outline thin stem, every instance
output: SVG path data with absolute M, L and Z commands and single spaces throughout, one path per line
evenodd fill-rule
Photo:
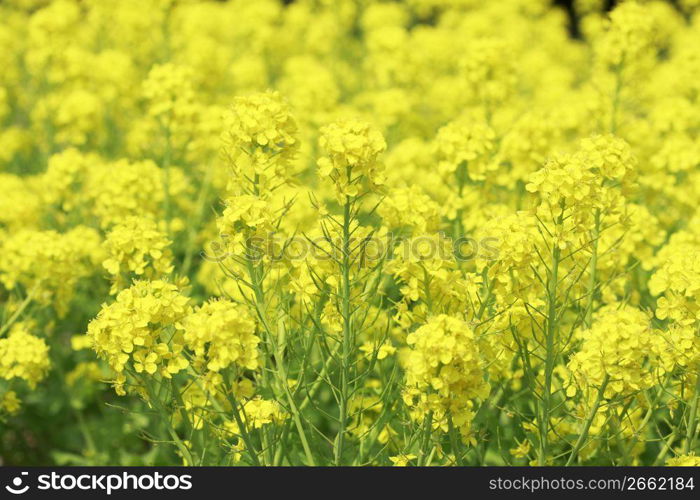
M 541 467 L 546 464 L 548 452 L 548 438 L 552 393 L 552 380 L 556 355 L 555 348 L 555 339 L 557 335 L 557 298 L 558 270 L 561 256 L 559 247 L 556 241 L 553 241 L 551 272 L 547 293 L 548 299 L 548 307 L 547 326 L 545 344 L 546 353 L 545 360 L 545 380 L 543 390 L 540 420 L 539 423 L 540 434 L 538 456 L 538 463 Z M 560 224 L 563 215 L 559 215 Z
M 690 453 L 694 450 L 694 444 L 696 437 L 696 432 L 698 424 L 697 420 L 698 402 L 700 399 L 700 372 L 697 376 L 693 399 L 691 405 L 687 429 L 686 442 L 685 440 L 684 452 L 686 455 Z
M 186 465 L 194 466 L 194 460 L 189 450 L 177 433 L 176 429 L 172 425 L 170 412 L 165 407 L 163 403 L 155 393 L 152 388 L 150 380 L 146 377 L 140 377 L 141 381 L 146 389 L 148 394 L 149 400 L 155 405 L 156 409 L 161 415 L 161 420 L 164 424 L 168 433 L 177 447 L 186 463 Z
M 240 405 L 237 401 L 230 383 L 226 372 L 222 372 L 222 377 L 226 387 L 225 394 L 232 408 L 234 417 L 235 420 L 242 438 L 255 466 L 260 466 L 261 464 L 257 454 L 247 431 L 246 425 L 239 413 L 238 409 Z
M 609 381 L 609 377 L 606 375 L 599 389 L 594 403 L 585 421 L 583 430 L 580 435 L 574 446 L 567 462 L 565 466 L 570 466 L 578 456 L 580 450 L 587 441 L 590 428 L 599 408 L 603 398 L 605 390 Z
M 10 318 L 0 329 L 0 337 L 14 324 L 24 311 L 31 301 L 33 297 L 34 291 L 38 288 L 38 284 L 36 287 L 29 292 L 27 296 L 20 305 Z
M 423 467 L 426 463 L 427 457 L 427 450 L 430 442 L 430 438 L 432 433 L 432 422 L 433 412 L 429 411 L 424 421 L 422 432 L 422 441 L 420 445 L 420 452 L 418 460 L 418 465 Z
M 334 445 L 334 461 L 336 466 L 341 465 L 347 424 L 348 412 L 349 386 L 348 382 L 349 376 L 349 364 L 351 353 L 352 341 L 351 337 L 352 333 L 350 295 L 351 291 L 350 282 L 350 234 L 351 212 L 351 198 L 346 195 L 346 201 L 344 205 L 342 255 L 342 278 L 341 291 L 343 326 L 342 350 L 341 355 L 340 377 L 339 428 Z
M 463 209 L 461 206 L 464 188 L 469 178 L 467 162 L 462 162 L 457 168 L 455 174 L 457 182 L 457 191 L 459 207 L 456 214 L 456 218 L 454 222 L 454 239 L 457 240 L 464 236 L 463 215 Z
M 595 292 L 596 292 L 597 282 L 597 270 L 598 244 L 600 229 L 600 222 L 601 212 L 599 208 L 595 212 L 595 220 L 592 238 L 592 253 L 590 263 L 590 278 L 588 290 L 588 298 L 586 307 L 584 323 L 587 328 L 591 327 Z
M 253 286 L 255 299 L 255 307 L 260 318 L 268 340 L 272 346 L 276 356 L 276 364 L 272 371 L 286 399 L 302 444 L 308 465 L 314 466 L 315 463 L 301 419 L 301 414 L 299 409 L 294 400 L 293 396 L 289 390 L 288 378 L 284 362 L 285 329 L 283 324 L 278 325 L 279 339 L 275 340 L 273 333 L 270 327 L 265 308 L 265 303 L 264 292 L 258 270 L 249 259 L 247 264 L 250 280 Z M 267 371 L 263 368 L 263 372 Z
M 186 252 L 182 267 L 181 274 L 187 276 L 191 267 L 195 249 L 195 239 L 201 224 L 205 210 L 206 202 L 210 187 L 211 181 L 211 171 L 207 168 L 198 196 L 194 217 L 189 221 L 188 226 L 187 245 Z
M 656 410 L 659 409 L 657 405 L 663 395 L 665 391 L 665 387 L 667 383 L 668 378 L 657 392 L 653 400 L 650 401 L 648 409 L 642 421 L 638 424 L 637 428 L 644 429 Z M 639 439 L 638 435 L 635 433 L 625 451 L 625 456 L 629 456 L 632 452 Z
M 335 358 L 340 347 L 340 345 L 336 345 L 325 361 L 315 380 L 305 396 L 299 407 L 300 411 L 305 409 L 314 397 L 324 381 L 326 380 L 327 375 L 332 363 Z
M 307 465 L 316 466 L 301 419 L 300 412 L 289 389 L 288 379 L 284 362 L 285 329 L 283 324 L 279 324 L 279 337 L 276 350 L 277 356 L 277 370 L 279 373 L 279 381 L 285 394 L 289 407 L 291 413 L 305 453 Z
M 464 455 L 463 451 L 463 447 L 460 436 L 458 434 L 457 430 L 454 426 L 453 421 L 451 416 L 448 417 L 449 432 L 449 436 L 450 442 L 457 466 L 464 466 L 464 461 L 463 459 Z
M 667 439 L 663 439 L 664 445 L 658 454 L 654 461 L 653 466 L 661 465 L 670 450 L 672 446 L 675 441 L 678 434 L 678 428 L 675 426 L 673 430 Z

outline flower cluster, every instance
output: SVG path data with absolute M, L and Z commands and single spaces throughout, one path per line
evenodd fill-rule
M 138 374 L 153 374 L 157 372 L 167 378 L 187 367 L 190 362 L 183 356 L 184 342 L 182 332 L 176 331 L 179 324 L 189 312 L 189 299 L 181 294 L 176 285 L 161 281 L 137 281 L 129 288 L 121 291 L 116 297 L 116 301 L 102 308 L 96 318 L 88 324 L 87 334 L 97 354 L 108 361 L 109 365 L 116 374 L 115 385 L 118 392 L 123 393 L 126 380 L 125 370 L 131 369 Z
M 33 389 L 38 383 L 46 377 L 50 366 L 49 354 L 49 348 L 44 339 L 32 335 L 25 324 L 18 323 L 13 326 L 6 338 L 0 339 L 0 377 L 6 380 L 11 380 L 15 378 L 22 379 Z
M 687 455 L 682 455 L 672 458 L 668 459 L 666 463 L 667 466 L 677 466 L 696 467 L 700 466 L 700 457 L 693 454 L 689 454 Z
M 346 120 L 327 125 L 321 129 L 319 141 L 320 147 L 328 154 L 318 160 L 319 175 L 323 177 L 330 177 L 334 183 L 337 197 L 341 201 L 346 197 L 353 197 L 360 194 L 364 184 L 371 186 L 383 185 L 384 181 L 383 165 L 379 162 L 378 157 L 386 148 L 386 143 L 380 131 L 367 122 L 356 120 Z
M 107 228 L 119 222 L 124 218 L 130 216 L 148 216 L 159 219 L 163 216 L 164 204 L 163 171 L 153 161 L 131 162 L 123 159 L 111 164 L 102 164 L 92 169 L 85 181 L 85 195 L 89 209 L 99 220 L 102 227 Z M 187 192 L 187 181 L 182 171 L 171 167 L 169 171 L 169 197 L 176 198 Z
M 635 170 L 637 161 L 628 143 L 621 139 L 610 134 L 593 136 L 582 140 L 580 147 L 580 153 L 584 159 L 586 166 L 604 179 L 621 182 L 631 173 Z
M 67 465 L 161 464 L 214 465 L 648 465 L 694 463 L 700 452 L 700 210 L 700 2 L 696 0 L 577 0 L 566 10 L 551 0 L 393 0 L 186 0 L 0 0 L 0 365 L 3 461 L 50 460 Z M 42 454 L 24 436 L 42 436 Z M 48 414 L 52 430 L 35 429 Z
M 485 380 L 478 348 L 473 332 L 468 324 L 458 318 L 445 315 L 439 315 L 429 319 L 427 323 L 408 335 L 406 340 L 412 351 L 405 360 L 406 378 L 406 389 L 404 393 L 404 400 L 412 409 L 412 417 L 422 420 L 431 415 L 434 426 L 447 430 L 450 424 L 459 429 L 465 440 L 471 439 L 470 428 L 473 411 L 474 400 L 487 398 L 489 391 L 489 385 Z
M 468 314 L 474 311 L 477 292 L 482 282 L 481 277 L 475 273 L 466 273 L 461 269 L 455 255 L 455 245 L 453 241 L 441 234 L 425 236 L 417 236 L 403 240 L 394 251 L 393 259 L 388 263 L 387 269 L 397 280 L 400 285 L 399 290 L 403 299 L 397 306 L 397 321 L 405 326 L 410 326 L 414 319 L 423 320 L 431 313 L 443 312 L 448 313 L 462 311 Z
M 587 388 L 603 388 L 603 397 L 612 398 L 617 396 L 628 397 L 639 391 L 653 386 L 663 374 L 663 367 L 659 365 L 658 356 L 662 340 L 652 329 L 649 316 L 641 311 L 620 305 L 608 305 L 605 309 L 598 311 L 590 328 L 579 333 L 583 341 L 580 350 L 571 358 L 568 367 L 572 375 L 572 382 L 567 390 L 570 395 Z
M 103 246 L 108 258 L 103 262 L 103 266 L 114 279 L 112 294 L 122 288 L 125 281 L 124 274 L 132 273 L 139 278 L 144 278 L 154 279 L 166 276 L 173 270 L 172 255 L 169 249 L 170 242 L 165 234 L 158 229 L 156 223 L 150 219 L 134 216 L 130 216 L 123 219 L 110 230 L 105 239 Z
M 682 325 L 692 325 L 700 320 L 700 273 L 699 254 L 696 246 L 685 238 L 683 233 L 677 233 L 658 255 L 659 264 L 657 269 L 649 280 L 649 290 L 654 295 L 664 294 L 658 300 L 656 315 L 659 319 L 670 319 Z
M 163 126 L 176 126 L 178 121 L 186 119 L 187 115 L 192 113 L 194 95 L 191 72 L 189 68 L 168 64 L 158 65 L 153 67 L 143 85 L 143 95 L 148 102 L 149 114 L 155 118 L 164 122 Z
M 259 397 L 255 397 L 244 402 L 242 406 L 247 419 L 248 426 L 253 429 L 258 429 L 265 425 L 276 423 L 278 424 L 284 421 L 288 416 L 277 402 L 273 400 L 266 400 Z
M 225 300 L 214 300 L 205 304 L 186 317 L 182 322 L 184 334 L 183 338 L 188 348 L 194 352 L 195 364 L 201 364 L 209 370 L 217 372 L 233 364 L 243 369 L 256 370 L 259 365 L 257 346 L 261 340 L 256 335 L 256 323 L 244 307 Z
M 495 147 L 495 132 L 487 125 L 480 123 L 472 123 L 469 117 L 450 123 L 438 130 L 435 140 L 435 152 L 440 173 L 449 179 L 461 168 L 467 169 L 463 175 L 472 180 L 477 181 L 484 180 L 490 170 L 495 170 L 497 166 L 490 157 Z
M 80 280 L 88 277 L 96 272 L 103 255 L 100 245 L 100 237 L 94 229 L 83 226 L 79 226 L 65 233 L 59 233 L 55 231 L 23 230 L 14 232 L 1 243 L 2 255 L 0 259 L 0 281 L 10 291 L 22 286 L 37 301 L 46 305 L 53 305 L 61 315 L 65 313 L 74 295 L 76 285 Z
M 426 194 L 417 186 L 405 188 L 397 188 L 384 199 L 379 209 L 379 213 L 384 224 L 390 229 L 409 229 L 414 234 L 434 233 L 441 227 L 441 212 L 439 204 Z
M 246 97 L 236 97 L 229 111 L 224 117 L 225 131 L 222 137 L 225 153 L 240 175 L 263 176 L 258 182 L 266 185 L 272 182 L 278 183 L 274 176 L 287 176 L 290 162 L 294 159 L 299 144 L 296 139 L 297 127 L 296 122 L 290 111 L 289 107 L 278 92 L 256 93 Z M 250 164 L 250 173 L 244 168 L 246 164 Z

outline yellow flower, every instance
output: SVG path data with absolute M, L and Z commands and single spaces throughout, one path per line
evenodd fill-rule
M 411 454 L 400 454 L 402 455 L 392 456 L 388 458 L 393 464 L 395 466 L 399 467 L 403 467 L 408 466 L 411 461 L 416 459 L 418 456 Z
M 318 160 L 319 174 L 323 177 L 330 177 L 334 184 L 337 197 L 342 204 L 346 196 L 357 196 L 365 183 L 371 187 L 384 184 L 383 166 L 378 161 L 379 156 L 386 148 L 386 143 L 380 131 L 367 122 L 356 120 L 345 120 L 330 124 L 322 128 L 319 140 L 320 147 L 325 151 L 326 155 Z
M 21 402 L 14 391 L 8 391 L 3 394 L 2 399 L 0 402 L 0 408 L 6 412 L 11 415 L 16 414 L 19 410 L 21 406 Z
M 103 245 L 108 257 L 103 262 L 103 266 L 114 280 L 111 292 L 115 293 L 125 284 L 124 275 L 132 273 L 138 277 L 143 277 L 151 279 L 163 277 L 173 271 L 172 255 L 168 247 L 171 243 L 165 234 L 158 229 L 156 224 L 153 220 L 142 217 L 129 216 L 116 224 L 107 235 Z
M 448 124 L 439 129 L 434 142 L 435 154 L 438 161 L 439 172 L 447 179 L 452 180 L 452 175 L 458 172 L 458 168 L 465 168 L 467 177 L 476 181 L 484 180 L 490 170 L 494 170 L 497 166 L 490 158 L 495 146 L 495 133 L 488 125 L 470 123 L 466 118 Z
M 222 138 L 226 158 L 240 179 L 255 180 L 260 186 L 268 186 L 273 183 L 278 184 L 280 180 L 274 177 L 288 177 L 290 165 L 296 154 L 298 147 L 296 122 L 287 105 L 278 92 L 269 91 L 236 98 L 224 118 L 224 131 Z
M 0 243 L 0 281 L 9 291 L 21 286 L 31 293 L 34 300 L 44 305 L 52 305 L 60 315 L 65 315 L 75 292 L 75 287 L 79 281 L 95 273 L 103 256 L 100 246 L 100 236 L 93 228 L 78 226 L 65 233 L 61 233 L 51 230 L 42 231 L 25 229 L 14 232 Z
M 187 359 L 183 357 L 184 342 L 180 324 L 190 310 L 189 299 L 180 293 L 175 284 L 159 281 L 137 281 L 130 287 L 118 293 L 115 302 L 103 306 L 96 318 L 89 323 L 87 334 L 98 357 L 105 358 L 116 375 L 115 386 L 118 393 L 123 394 L 125 378 L 124 371 L 131 362 L 136 373 L 154 374 L 157 370 L 164 377 L 168 378 L 187 367 Z
M 211 300 L 196 310 L 182 320 L 182 327 L 184 331 L 184 342 L 194 353 L 197 364 L 201 364 L 207 369 L 217 372 L 228 367 L 233 364 L 243 369 L 256 370 L 259 366 L 259 355 L 257 347 L 261 340 L 256 334 L 256 323 L 245 307 L 226 300 Z
M 283 410 L 279 403 L 273 400 L 266 400 L 257 396 L 242 403 L 242 410 L 245 416 L 248 426 L 252 429 L 258 429 L 269 424 L 278 424 L 282 422 L 288 417 L 287 413 Z
M 473 417 L 472 407 L 474 399 L 484 399 L 489 393 L 489 385 L 485 380 L 478 348 L 473 332 L 467 323 L 458 318 L 445 315 L 438 315 L 429 319 L 427 323 L 408 335 L 406 342 L 412 349 L 405 362 L 406 386 L 403 399 L 412 411 L 412 417 L 421 421 L 431 411 L 434 427 L 445 431 L 449 428 L 448 419 L 452 420 L 452 425 L 460 431 L 465 442 L 471 441 L 471 421 Z
M 529 455 L 531 450 L 531 446 L 529 441 L 524 441 L 516 447 L 509 450 L 510 454 L 517 458 L 527 458 Z
M 49 348 L 44 340 L 34 336 L 27 331 L 25 323 L 16 323 L 11 329 L 7 338 L 0 339 L 0 377 L 6 380 L 16 378 L 23 379 L 32 388 L 46 376 L 50 366 L 50 362 L 48 354 Z
M 389 344 L 383 343 L 381 345 L 377 345 L 371 341 L 367 341 L 360 346 L 360 351 L 365 353 L 366 357 L 371 360 L 376 356 L 376 360 L 381 360 L 385 359 L 389 356 L 393 355 L 396 351 L 395 347 Z
M 700 466 L 700 458 L 693 453 L 689 454 L 683 455 L 667 459 L 666 464 L 668 466 L 681 466 L 696 467 Z
M 632 307 L 610 304 L 596 313 L 592 327 L 579 333 L 583 341 L 580 349 L 571 359 L 568 366 L 572 377 L 566 393 L 570 396 L 576 394 L 577 390 L 585 390 L 589 387 L 600 388 L 607 379 L 604 397 L 609 398 L 616 396 L 630 396 L 641 390 L 653 387 L 663 372 L 663 367 L 659 361 L 659 351 L 663 341 L 651 328 L 649 315 Z

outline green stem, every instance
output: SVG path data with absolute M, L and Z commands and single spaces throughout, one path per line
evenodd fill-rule
M 600 209 L 596 209 L 595 214 L 595 222 L 592 237 L 593 237 L 592 246 L 592 254 L 590 262 L 590 278 L 588 290 L 588 298 L 586 307 L 584 323 L 587 328 L 591 327 L 595 292 L 596 292 L 597 282 L 597 270 L 598 248 L 598 244 L 600 229 L 600 218 L 601 214 Z
M 454 239 L 457 240 L 464 236 L 463 213 L 463 209 L 461 206 L 461 200 L 462 202 L 464 188 L 469 178 L 468 171 L 468 167 L 466 162 L 462 162 L 457 168 L 455 174 L 457 182 L 457 189 L 458 201 L 460 204 L 456 214 L 456 218 L 454 222 Z
M 205 176 L 198 195 L 197 204 L 197 208 L 194 217 L 188 223 L 188 231 L 186 252 L 181 271 L 182 276 L 187 276 L 192 265 L 195 248 L 195 239 L 203 218 L 204 213 L 211 182 L 210 178 L 211 174 L 209 169 L 207 169 Z
M 455 457 L 456 464 L 463 467 L 464 463 L 463 457 L 464 457 L 463 447 L 460 436 L 454 426 L 453 421 L 451 416 L 448 417 L 449 433 L 449 437 L 453 453 Z
M 668 439 L 664 439 L 664 445 L 658 454 L 654 461 L 653 466 L 658 466 L 662 464 L 669 451 L 670 451 L 672 446 L 675 441 L 678 434 L 678 429 L 674 428 Z
M 341 355 L 340 378 L 339 424 L 339 428 L 334 445 L 334 461 L 336 466 L 341 465 L 347 427 L 349 390 L 349 365 L 351 353 L 352 339 L 350 304 L 350 234 L 351 212 L 351 198 L 347 195 L 344 207 L 342 253 L 342 278 L 341 291 L 343 326 L 342 349 Z
M 279 325 L 279 337 L 276 350 L 277 356 L 277 372 L 279 372 L 279 382 L 284 392 L 298 433 L 303 447 L 307 462 L 307 465 L 314 466 L 316 465 L 310 448 L 308 442 L 301 419 L 300 412 L 289 389 L 288 379 L 284 362 L 285 329 L 283 324 Z
M 340 345 L 336 345 L 333 350 L 327 358 L 313 383 L 299 406 L 300 411 L 303 411 L 310 403 L 325 380 L 332 363 L 336 356 L 341 346 Z
M 698 404 L 700 397 L 700 372 L 697 376 L 693 400 L 691 405 L 687 429 L 686 442 L 685 440 L 684 452 L 686 455 L 690 453 L 694 450 L 694 444 L 696 436 L 696 432 L 698 424 L 697 420 Z
M 286 332 L 282 321 L 278 326 L 279 337 L 276 341 L 270 326 L 265 308 L 265 300 L 263 287 L 258 270 L 249 259 L 247 265 L 249 277 L 254 290 L 255 300 L 255 307 L 264 329 L 269 343 L 271 344 L 276 355 L 276 362 L 275 367 L 271 370 L 275 376 L 278 385 L 284 394 L 286 400 L 302 444 L 308 465 L 316 466 L 301 419 L 301 413 L 289 389 L 288 378 L 284 362 L 285 355 L 284 350 Z M 263 368 L 263 374 L 267 369 Z
M 422 432 L 422 441 L 420 445 L 420 451 L 418 461 L 418 466 L 423 466 L 426 464 L 428 447 L 430 443 L 430 437 L 432 433 L 432 418 L 433 414 L 431 410 L 426 417 L 424 421 Z
M 0 337 L 2 337 L 9 328 L 14 324 L 24 311 L 31 301 L 33 297 L 34 291 L 38 288 L 37 284 L 30 292 L 24 300 L 10 318 L 0 329 Z
M 223 371 L 222 376 L 226 389 L 225 387 L 226 396 L 232 408 L 234 417 L 235 420 L 242 438 L 255 466 L 260 466 L 261 464 L 254 446 L 253 446 L 252 441 L 247 431 L 246 423 L 244 422 L 239 413 L 238 409 L 240 405 L 237 401 L 228 377 L 227 373 Z
M 603 398 L 609 379 L 607 375 L 606 375 L 599 389 L 594 403 L 587 417 L 582 431 L 577 440 L 566 464 L 566 466 L 570 466 L 578 456 L 581 448 L 583 447 L 587 440 L 591 425 L 597 413 Z
M 552 266 L 550 279 L 548 285 L 548 307 L 547 326 L 545 344 L 546 353 L 545 360 L 545 379 L 542 398 L 541 412 L 539 424 L 540 434 L 538 456 L 538 463 L 541 467 L 546 464 L 548 452 L 548 436 L 551 406 L 552 392 L 552 381 L 556 354 L 555 349 L 555 339 L 557 335 L 557 323 L 556 319 L 557 311 L 557 297 L 558 271 L 560 260 L 560 249 L 557 243 L 554 242 L 552 253 Z
M 649 407 L 643 419 L 636 427 L 640 429 L 645 429 L 649 421 L 658 407 L 658 403 L 666 391 L 667 379 L 659 389 L 653 399 L 649 403 Z M 625 451 L 624 456 L 629 456 L 632 452 L 639 439 L 637 434 L 635 433 Z
M 149 398 L 161 416 L 161 420 L 164 424 L 168 433 L 180 452 L 187 465 L 191 466 L 194 465 L 194 461 L 190 451 L 178 435 L 175 428 L 173 427 L 170 414 L 165 407 L 163 403 L 154 392 L 150 380 L 146 377 L 140 377 L 140 379 L 147 391 Z

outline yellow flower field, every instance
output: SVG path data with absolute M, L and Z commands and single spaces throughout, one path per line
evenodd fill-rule
M 609 12 L 603 0 L 575 0 L 571 12 L 547 0 L 254 0 L 8 0 L 0 3 L 0 460 L 4 465 L 700 465 L 700 1 L 621 1 Z

